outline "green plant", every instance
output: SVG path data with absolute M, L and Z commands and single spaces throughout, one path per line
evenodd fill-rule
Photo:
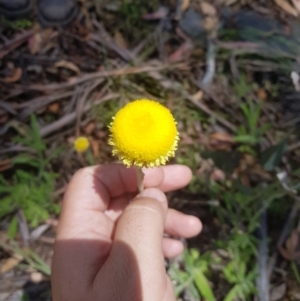
M 255 282 L 257 275 L 256 259 L 257 255 L 257 238 L 251 233 L 243 232 L 237 229 L 232 231 L 232 234 L 228 237 L 227 241 L 221 240 L 216 241 L 217 248 L 224 250 L 228 255 L 229 261 L 227 258 L 222 260 L 222 265 L 224 265 L 222 272 L 224 279 L 230 284 L 230 288 L 224 297 L 224 301 L 232 301 L 237 299 L 248 300 L 256 293 L 256 287 Z
M 41 178 L 37 178 L 34 174 L 20 170 L 17 170 L 11 182 L 6 181 L 2 175 L 0 178 L 0 194 L 4 195 L 0 204 L 0 217 L 5 215 L 18 209 L 22 209 L 27 220 L 30 224 L 31 227 L 35 227 L 42 221 L 46 220 L 49 216 L 49 212 L 58 213 L 59 211 L 59 206 L 53 202 L 52 194 L 54 189 L 54 175 L 50 173 L 45 173 Z
M 256 293 L 257 262 L 258 250 L 257 252 L 258 240 L 256 236 L 256 231 L 259 225 L 262 212 L 280 201 L 287 194 L 280 184 L 277 180 L 270 184 L 253 187 L 247 187 L 243 185 L 237 180 L 228 185 L 224 184 L 206 183 L 207 188 L 198 189 L 197 191 L 206 192 L 210 199 L 219 199 L 221 206 L 213 207 L 217 212 L 219 218 L 220 224 L 227 224 L 230 230 L 226 237 L 215 241 L 216 246 L 222 256 L 217 252 L 207 252 L 201 256 L 196 251 L 188 252 L 184 255 L 183 264 L 179 267 L 171 267 L 170 274 L 175 283 L 175 291 L 178 296 L 188 291 L 191 294 L 198 300 L 203 297 L 208 300 L 204 295 L 208 284 L 210 291 L 214 291 L 209 284 L 208 280 L 212 273 L 212 269 L 217 263 L 219 275 L 217 279 L 223 279 L 226 289 L 222 293 L 221 300 L 227 301 L 240 300 L 251 300 Z M 216 296 L 217 291 L 212 294 Z M 204 288 L 204 292 L 200 291 Z
M 286 191 L 282 187 L 278 181 L 265 186 L 259 186 L 251 188 L 244 186 L 237 182 L 228 190 L 222 192 L 222 197 L 225 214 L 218 208 L 216 208 L 218 216 L 222 222 L 229 221 L 236 233 L 242 229 L 245 232 L 252 234 L 256 230 L 259 223 L 259 219 L 262 212 L 270 206 L 274 200 L 279 199 L 286 195 Z M 261 200 L 264 200 L 264 206 L 261 205 Z
M 233 285 L 232 287 L 226 295 L 223 301 L 231 301 L 239 299 L 244 300 L 250 300 L 251 296 L 255 295 L 256 291 L 255 281 L 257 274 L 256 269 L 251 270 L 253 271 L 248 272 L 246 268 L 246 262 L 241 262 L 237 260 L 232 260 L 226 266 L 223 271 L 225 278 L 229 283 Z
M 240 107 L 244 116 L 246 119 L 246 123 L 244 126 L 243 124 L 239 126 L 235 137 L 234 138 L 236 142 L 241 143 L 239 150 L 242 152 L 247 152 L 255 155 L 255 152 L 252 147 L 258 144 L 261 140 L 263 135 L 270 126 L 270 124 L 264 124 L 263 126 L 259 126 L 259 119 L 261 115 L 262 107 L 262 103 L 256 104 L 253 100 L 249 99 L 250 93 L 253 89 L 253 85 L 247 83 L 245 75 L 241 75 L 238 82 L 234 83 L 235 92 L 238 98 L 241 102 Z
M 299 286 L 300 284 L 300 275 L 299 271 L 297 267 L 297 265 L 293 259 L 291 262 L 291 267 L 294 274 L 296 280 L 298 284 Z
M 229 290 L 224 292 L 223 301 L 232 301 L 237 299 L 248 300 L 256 293 L 255 281 L 257 276 L 257 270 L 255 262 L 256 258 L 256 239 L 251 235 L 240 232 L 236 233 L 229 237 L 227 241 L 221 240 L 216 242 L 217 248 L 227 255 L 227 258 L 222 257 L 216 252 L 207 252 L 201 256 L 197 250 L 193 249 L 185 251 L 182 266 L 178 267 L 171 265 L 169 270 L 169 274 L 175 286 L 175 293 L 177 297 L 184 293 L 190 295 L 199 300 L 203 297 L 205 300 L 212 301 L 216 300 L 210 283 L 207 277 L 210 273 L 213 265 L 218 266 L 220 272 L 227 283 Z
M 23 19 L 12 21 L 7 19 L 2 16 L 0 16 L 0 22 L 9 27 L 16 30 L 19 29 L 26 29 L 31 27 L 32 26 L 32 22 L 28 19 Z
M 212 260 L 209 253 L 205 254 L 200 257 L 199 253 L 196 249 L 192 249 L 188 251 L 186 250 L 184 254 L 184 269 L 181 269 L 172 265 L 171 266 L 169 272 L 171 278 L 175 283 L 175 293 L 177 297 L 184 291 L 188 291 L 195 298 L 200 298 L 200 295 L 208 301 L 214 301 L 216 300 L 207 277 L 208 269 L 209 265 Z
M 145 22 L 142 17 L 145 14 L 156 9 L 158 6 L 158 0 L 153 1 L 137 0 L 122 0 L 119 9 L 118 13 L 119 17 L 123 19 L 122 26 L 119 28 L 122 33 L 126 39 L 128 42 L 137 41 L 142 37 L 144 37 L 152 30 L 152 26 L 149 22 Z
M 10 239 L 6 239 L 4 235 L 0 240 L 0 247 L 4 250 L 5 250 L 9 253 L 18 255 L 18 257 L 22 260 L 23 260 L 28 264 L 24 264 L 20 263 L 20 267 L 24 267 L 24 268 L 28 269 L 28 267 L 35 269 L 43 273 L 44 275 L 49 276 L 51 275 L 51 270 L 48 264 L 39 256 L 34 252 L 27 248 L 23 248 L 25 249 L 20 248 L 16 241 Z
M 3 175 L 0 175 L 0 194 L 2 197 L 0 204 L 0 217 L 8 214 L 19 209 L 23 210 L 25 216 L 31 227 L 36 227 L 40 222 L 45 220 L 49 217 L 49 213 L 59 213 L 59 206 L 54 201 L 52 194 L 54 190 L 54 181 L 57 175 L 52 172 L 49 172 L 47 168 L 49 161 L 57 155 L 59 150 L 52 152 L 52 154 L 46 157 L 45 152 L 46 146 L 40 135 L 36 118 L 32 115 L 31 122 L 31 129 L 28 130 L 25 137 L 15 139 L 24 146 L 29 147 L 33 153 L 21 154 L 15 158 L 14 162 L 15 172 L 10 180 L 6 180 Z M 10 234 L 12 238 L 15 233 L 14 220 L 10 227 Z M 25 166 L 27 169 L 20 169 L 20 166 Z
M 265 124 L 261 126 L 258 124 L 262 108 L 262 103 L 256 104 L 251 100 L 246 103 L 242 103 L 240 106 L 244 116 L 246 117 L 246 125 L 241 125 L 238 129 L 236 136 L 234 138 L 235 141 L 241 143 L 240 151 L 247 151 L 251 153 L 255 153 L 251 147 L 257 144 L 261 141 L 262 137 L 266 130 L 270 128 L 270 124 Z
M 247 95 L 253 88 L 253 86 L 249 85 L 246 80 L 246 76 L 243 74 L 242 74 L 239 79 L 239 81 L 234 83 L 234 87 L 237 97 L 240 99 Z

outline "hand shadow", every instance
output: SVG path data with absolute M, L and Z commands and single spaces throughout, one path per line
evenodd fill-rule
M 141 277 L 138 263 L 135 255 L 130 245 L 120 241 L 114 241 L 113 237 L 103 237 L 103 239 L 61 239 L 55 242 L 54 255 L 52 269 L 52 275 L 53 301 L 111 301 L 109 300 L 118 301 L 142 301 L 142 292 Z M 103 170 L 100 166 L 94 170 L 93 183 L 93 188 L 103 201 L 107 198 L 107 191 L 102 187 L 111 188 L 108 183 L 119 183 L 116 188 L 120 187 L 121 178 L 130 176 L 132 185 L 129 192 L 125 194 L 128 201 L 136 194 L 137 187 L 136 172 L 134 168 L 129 169 L 119 164 L 117 164 L 111 168 L 117 168 L 116 173 L 105 174 Z M 128 202 L 122 202 L 118 203 L 117 200 L 111 210 L 118 212 L 122 211 Z M 113 177 L 119 177 L 118 182 Z M 56 262 L 60 263 L 58 266 Z
M 110 244 L 106 242 L 91 240 L 78 240 L 68 239 L 55 242 L 55 252 L 54 256 L 58 257 L 63 255 L 66 260 L 60 261 L 60 265 L 54 264 L 52 268 L 52 277 L 51 279 L 53 291 L 53 301 L 111 301 L 142 301 L 142 293 L 141 278 L 138 263 L 134 253 L 131 247 L 123 242 L 117 241 Z M 107 257 L 99 256 L 95 262 L 90 261 L 84 256 L 92 251 L 100 254 L 107 253 Z M 70 254 L 66 258 L 64 254 Z

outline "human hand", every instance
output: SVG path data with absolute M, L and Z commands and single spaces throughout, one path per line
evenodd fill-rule
M 163 257 L 173 257 L 183 252 L 183 246 L 181 242 L 170 238 L 163 238 L 163 232 L 172 236 L 191 237 L 197 235 L 201 229 L 201 224 L 198 218 L 184 214 L 172 209 L 168 209 L 167 200 L 163 192 L 174 190 L 187 185 L 191 178 L 191 172 L 187 167 L 179 165 L 173 165 L 144 170 L 145 175 L 144 184 L 145 190 L 136 197 L 137 185 L 136 172 L 134 168 L 127 168 L 119 164 L 112 164 L 99 166 L 83 168 L 76 173 L 69 184 L 64 197 L 62 210 L 55 243 L 52 267 L 52 283 L 53 301 L 120 301 L 175 301 L 172 284 L 166 273 Z

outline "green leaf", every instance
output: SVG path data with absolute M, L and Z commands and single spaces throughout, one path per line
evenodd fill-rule
M 198 300 L 202 300 L 200 298 L 200 294 L 198 290 L 194 284 L 195 283 L 191 283 L 188 287 L 188 290 L 189 288 L 191 295 L 192 293 L 192 296 Z
M 1 199 L 0 204 L 0 217 L 4 216 L 15 210 L 17 206 L 16 205 L 10 197 L 5 197 L 7 198 Z
M 267 149 L 261 154 L 260 161 L 261 165 L 263 166 L 266 171 L 273 171 L 276 166 L 278 166 L 284 153 L 286 149 L 286 139 L 281 142 Z
M 208 301 L 214 301 L 216 300 L 212 291 L 209 283 L 206 277 L 203 272 L 199 269 L 197 269 L 195 273 L 194 279 L 195 285 L 196 283 L 197 288 L 202 296 Z
M 51 270 L 48 264 L 37 254 L 30 249 L 26 249 L 27 253 L 31 259 L 32 259 L 34 263 L 34 267 L 38 270 L 44 273 L 45 275 L 50 276 L 51 274 Z
M 184 254 L 184 259 L 187 271 L 188 270 L 192 270 L 194 267 L 194 261 L 192 256 L 194 255 L 190 253 L 192 252 L 186 251 Z
M 251 85 L 247 83 L 245 75 L 241 75 L 238 82 L 236 83 L 234 83 L 234 85 L 238 98 L 242 98 L 243 97 L 250 91 L 251 91 L 252 87 Z
M 1 173 L 0 176 L 0 182 L 1 186 L 4 185 L 2 186 L 7 185 L 8 185 L 8 182 L 5 180 L 3 175 Z
M 227 267 L 223 269 L 223 273 L 227 281 L 231 283 L 235 283 L 237 282 L 237 278 L 235 274 L 233 274 L 231 270 Z
M 239 289 L 239 285 L 235 285 L 228 293 L 225 298 L 224 301 L 234 301 L 232 300 L 236 299 L 237 296 L 240 288 Z
M 235 136 L 234 139 L 235 142 L 244 143 L 253 145 L 258 143 L 258 141 L 257 137 L 250 135 L 237 135 L 239 136 Z
M 37 159 L 34 157 L 28 154 L 20 154 L 13 160 L 13 164 L 26 164 L 35 167 L 39 167 L 39 163 Z
M 18 230 L 18 221 L 16 216 L 14 216 L 10 223 L 8 231 L 8 234 L 9 238 L 14 239 L 16 237 Z
M 195 261 L 199 260 L 199 255 L 200 255 L 198 250 L 194 249 L 191 249 L 190 251 L 190 255 L 193 261 Z
M 42 139 L 42 138 L 39 131 L 39 127 L 37 119 L 35 115 L 31 115 L 31 135 L 33 146 L 36 150 L 41 152 L 45 150 L 46 148 L 46 146 Z

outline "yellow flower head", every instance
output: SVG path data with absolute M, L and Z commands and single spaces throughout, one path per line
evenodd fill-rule
M 144 99 L 140 99 L 129 103 L 119 110 L 113 119 L 109 127 L 111 133 L 109 141 L 109 144 L 113 146 L 113 155 L 118 155 L 119 159 L 128 167 L 135 165 L 141 167 L 151 167 L 163 165 L 168 161 L 169 157 L 174 157 L 179 139 L 175 121 L 170 111 L 165 107 L 156 101 Z
M 79 137 L 75 140 L 74 145 L 74 149 L 78 152 L 84 152 L 88 149 L 90 144 L 89 145 L 89 140 L 85 137 L 81 136 L 83 137 Z

